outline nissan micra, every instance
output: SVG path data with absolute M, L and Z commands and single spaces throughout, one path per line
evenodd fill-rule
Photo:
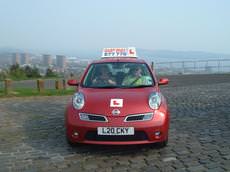
M 80 81 L 74 80 L 68 80 L 68 85 L 76 87 L 76 91 L 67 106 L 65 116 L 66 135 L 67 140 L 70 144 L 79 143 L 96 144 L 119 145 L 137 144 L 158 143 L 161 147 L 166 146 L 168 141 L 169 119 L 169 112 L 166 100 L 160 91 L 159 85 L 163 85 L 168 84 L 168 78 L 162 78 L 158 81 L 151 67 L 143 60 L 137 58 L 135 48 L 105 48 L 103 51 L 102 59 L 95 61 L 88 65 Z

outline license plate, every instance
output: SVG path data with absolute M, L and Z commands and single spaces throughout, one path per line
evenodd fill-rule
M 98 135 L 134 135 L 134 127 L 98 127 L 97 130 Z

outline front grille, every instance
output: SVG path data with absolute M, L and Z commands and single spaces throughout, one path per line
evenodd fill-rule
M 99 135 L 98 136 L 97 131 L 88 131 L 85 136 L 86 141 L 87 140 L 94 141 L 137 141 L 148 140 L 147 134 L 143 131 L 135 131 L 135 134 L 133 135 L 129 135 L 123 136 L 119 135 L 115 136 L 107 135 Z
M 89 115 L 88 118 L 89 116 L 89 120 L 94 121 L 104 121 L 105 122 L 106 121 L 105 117 L 101 116 Z
M 151 112 L 147 113 L 139 114 L 135 114 L 126 116 L 125 120 L 123 121 L 128 122 L 143 121 L 147 121 L 152 119 L 153 115 L 153 113 Z
M 79 113 L 79 116 L 81 120 L 85 121 L 100 122 L 108 122 L 107 118 L 105 116 L 96 114 L 83 113 Z
M 141 115 L 137 116 L 128 116 L 126 119 L 126 121 L 139 121 L 143 120 L 144 116 L 145 115 Z

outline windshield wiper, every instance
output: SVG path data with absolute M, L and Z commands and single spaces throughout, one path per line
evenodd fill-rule
M 149 87 L 153 87 L 153 85 L 139 85 L 135 86 L 131 86 L 126 88 L 140 88 Z
M 97 86 L 93 87 L 86 87 L 89 88 L 97 88 L 101 89 L 106 88 L 120 88 L 117 86 Z
M 122 88 L 126 89 L 133 88 L 140 88 L 149 87 L 153 87 L 153 85 L 139 85 L 137 86 L 85 86 L 85 88 L 91 88 L 102 89 L 106 89 L 121 88 L 122 90 Z

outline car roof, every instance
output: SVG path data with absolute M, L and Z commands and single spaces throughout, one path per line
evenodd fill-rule
M 111 58 L 102 58 L 98 60 L 93 61 L 92 63 L 99 63 L 114 62 L 127 62 L 142 63 L 147 63 L 142 59 L 141 59 L 130 57 L 132 58 L 127 57 L 123 58 L 125 57 L 121 58 L 123 57 L 113 57 Z

